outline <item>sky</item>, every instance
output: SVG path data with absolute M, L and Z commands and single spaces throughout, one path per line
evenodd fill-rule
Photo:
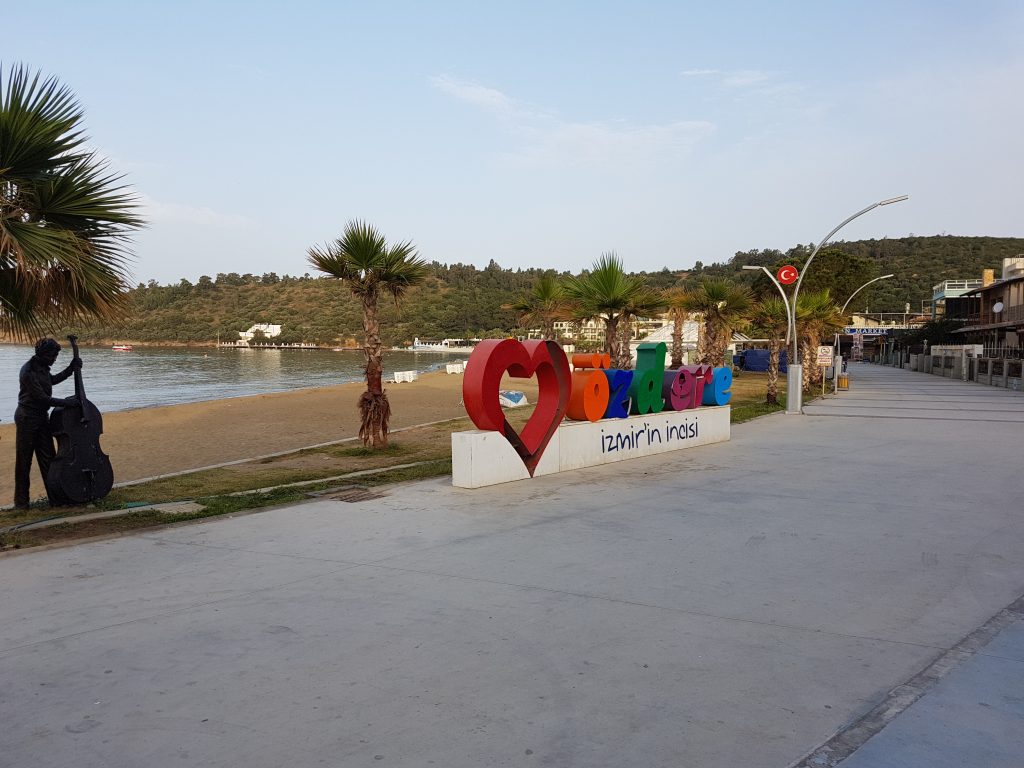
M 366 219 L 392 241 L 412 241 L 427 261 L 581 271 L 607 251 L 616 251 L 629 271 L 671 269 L 728 260 L 735 252 L 817 242 L 847 216 L 879 200 L 908 193 L 907 202 L 875 209 L 846 226 L 835 239 L 949 235 L 1024 236 L 1021 202 L 1024 59 L 1024 2 L 884 2 L 479 2 L 60 2 L 44 7 L 18 2 L 5 9 L 0 59 L 55 76 L 77 94 L 91 144 L 138 195 L 148 226 L 133 239 L 132 281 L 170 283 L 221 273 L 313 274 L 306 250 L 337 238 L 348 220 Z

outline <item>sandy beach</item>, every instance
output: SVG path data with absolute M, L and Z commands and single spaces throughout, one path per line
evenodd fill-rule
M 114 466 L 115 482 L 122 482 L 297 449 L 358 435 L 357 397 L 366 389 L 362 382 L 334 386 L 186 404 L 105 413 L 101 445 Z M 466 416 L 461 404 L 463 375 L 440 373 L 423 374 L 416 382 L 385 385 L 392 407 L 391 429 Z M 8 422 L 0 425 L 0 506 L 12 503 L 15 450 L 15 426 Z M 525 391 L 532 402 L 537 388 L 526 380 L 516 380 L 508 386 Z M 32 465 L 32 494 L 35 499 L 44 493 L 37 467 Z

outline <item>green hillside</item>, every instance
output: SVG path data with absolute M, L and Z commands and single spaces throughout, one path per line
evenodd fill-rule
M 175 285 L 141 284 L 130 292 L 132 311 L 126 323 L 114 326 L 98 325 L 74 329 L 86 340 L 97 342 L 204 343 L 236 339 L 239 331 L 261 322 L 283 325 L 283 336 L 277 341 L 340 345 L 361 338 L 361 317 L 358 304 L 337 280 L 310 276 L 242 275 L 231 273 L 202 278 L 194 284 L 184 280 Z M 903 312 L 906 304 L 916 313 L 936 283 L 949 279 L 979 278 L 984 267 L 999 270 L 1003 258 L 1024 254 L 1024 238 L 938 236 L 839 242 L 821 250 L 808 273 L 802 291 L 828 286 L 840 303 L 868 279 L 891 272 L 897 277 L 881 282 L 859 294 L 854 306 L 879 311 Z M 427 282 L 411 291 L 399 312 L 385 304 L 382 320 L 385 344 L 397 345 L 409 342 L 416 336 L 427 339 L 502 336 L 515 327 L 515 316 L 500 306 L 527 292 L 542 269 L 508 270 L 493 262 L 481 270 L 471 265 L 433 263 Z M 760 290 L 774 290 L 761 274 L 739 270 L 743 264 L 765 265 L 774 269 L 787 262 L 801 267 L 811 247 L 799 245 L 786 252 L 772 250 L 741 252 L 726 262 L 680 270 L 665 269 L 644 275 L 651 287 L 660 289 L 697 280 L 702 276 L 726 276 L 752 284 Z

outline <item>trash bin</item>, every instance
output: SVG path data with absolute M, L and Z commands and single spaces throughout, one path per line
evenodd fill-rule
M 840 373 L 838 377 L 837 386 L 838 390 L 849 390 L 849 377 L 848 373 Z

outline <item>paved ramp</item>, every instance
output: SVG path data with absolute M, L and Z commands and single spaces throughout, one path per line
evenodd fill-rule
M 1024 422 L 1024 392 L 1020 392 L 971 382 L 965 382 L 912 371 L 864 363 L 849 363 L 850 389 L 806 404 L 805 415 L 873 418 L 930 419 L 958 421 Z

